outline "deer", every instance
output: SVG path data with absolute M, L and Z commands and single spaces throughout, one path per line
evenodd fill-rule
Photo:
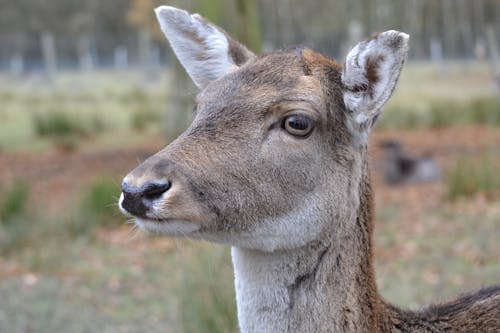
M 352 47 L 342 65 L 308 48 L 297 47 L 256 55 L 220 28 L 199 15 L 169 6 L 160 6 L 155 11 L 160 26 L 178 59 L 199 89 L 195 102 L 195 115 L 190 127 L 166 147 L 144 161 L 123 179 L 119 207 L 123 213 L 134 218 L 137 226 L 146 232 L 174 237 L 183 237 L 231 245 L 239 330 L 246 332 L 500 332 L 500 286 L 493 286 L 466 293 L 446 303 L 431 305 L 420 310 L 401 309 L 385 301 L 377 291 L 373 260 L 374 207 L 367 150 L 369 135 L 385 104 L 393 93 L 408 52 L 409 35 L 393 30 L 376 34 Z
M 406 152 L 400 142 L 393 140 L 388 140 L 381 142 L 380 147 L 382 148 L 384 155 L 382 166 L 385 183 L 394 186 L 430 182 L 436 182 L 440 180 L 441 176 L 441 172 L 437 163 L 434 159 L 431 153 L 427 152 L 420 156 Z

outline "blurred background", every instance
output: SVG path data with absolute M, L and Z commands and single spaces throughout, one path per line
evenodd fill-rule
M 237 332 L 231 262 L 228 247 L 176 239 L 146 237 L 119 215 L 116 205 L 123 175 L 180 134 L 192 119 L 192 100 L 197 93 L 160 33 L 152 9 L 159 5 L 168 4 L 201 13 L 257 52 L 265 52 L 285 46 L 305 45 L 342 61 L 347 51 L 358 41 L 374 33 L 394 28 L 411 34 L 411 53 L 398 87 L 372 137 L 371 151 L 377 210 L 375 236 L 377 277 L 382 295 L 390 301 L 409 308 L 448 298 L 462 290 L 500 282 L 500 263 L 500 0 L 338 0 L 334 1 L 264 0 L 163 1 L 143 0 L 0 0 L 0 332 Z

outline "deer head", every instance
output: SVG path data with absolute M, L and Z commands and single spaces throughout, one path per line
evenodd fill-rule
M 145 161 L 124 178 L 119 206 L 123 212 L 136 218 L 138 226 L 150 232 L 210 240 L 247 248 L 269 251 L 299 247 L 336 228 L 346 228 L 343 224 L 359 206 L 359 186 L 364 173 L 365 153 L 368 135 L 394 89 L 407 53 L 408 35 L 395 31 L 387 31 L 357 44 L 349 53 L 343 66 L 309 49 L 297 48 L 256 56 L 222 30 L 196 14 L 191 15 L 184 10 L 163 6 L 155 10 L 158 20 L 177 57 L 200 90 L 196 98 L 196 116 L 190 127 L 171 144 Z

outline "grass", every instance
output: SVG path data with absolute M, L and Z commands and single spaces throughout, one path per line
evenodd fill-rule
M 495 256 L 500 252 L 498 241 L 499 212 L 497 204 L 490 204 L 478 212 L 470 205 L 462 203 L 440 204 L 440 210 L 429 210 L 418 220 L 411 216 L 406 217 L 403 212 L 383 220 L 377 217 L 375 235 L 376 255 L 375 255 L 377 279 L 381 293 L 388 301 L 407 307 L 418 308 L 422 305 L 446 300 L 464 291 L 498 283 L 499 263 Z M 380 206 L 377 213 L 387 217 L 391 215 L 383 213 L 387 209 L 394 211 L 394 202 Z M 406 219 L 412 223 L 401 224 Z
M 83 196 L 81 211 L 85 214 L 94 215 L 98 221 L 98 226 L 108 226 L 111 222 L 111 226 L 116 226 L 116 221 L 112 221 L 114 216 L 116 220 L 117 208 L 117 204 L 121 191 L 119 184 L 115 177 L 101 175 L 94 180 L 86 190 L 84 190 L 84 198 Z
M 496 97 L 477 97 L 467 101 L 460 101 L 444 99 L 436 99 L 429 101 L 425 107 L 420 109 L 412 105 L 391 104 L 387 109 L 378 126 L 382 128 L 416 129 L 423 128 L 440 128 L 453 126 L 477 124 L 483 124 L 493 126 L 500 126 L 500 98 Z
M 27 203 L 29 196 L 29 188 L 27 184 L 19 180 L 14 182 L 4 195 L 0 199 L 0 224 L 8 224 L 11 219 L 17 216 L 22 215 L 25 211 Z
M 33 120 L 35 127 L 36 134 L 40 136 L 56 136 L 79 135 L 83 136 L 88 134 L 88 130 L 84 124 L 80 121 L 71 117 L 69 114 L 62 111 L 54 111 L 44 114 L 36 114 Z
M 447 196 L 451 201 L 461 197 L 470 197 L 481 194 L 487 197 L 492 197 L 496 192 L 500 191 L 500 176 L 497 168 L 493 165 L 492 158 L 486 155 L 482 157 L 479 162 L 469 157 L 464 156 L 458 159 L 457 161 L 446 177 L 446 182 Z
M 474 98 L 470 104 L 470 108 L 472 111 L 469 115 L 469 121 L 475 123 L 492 124 L 500 126 L 500 98 Z
M 24 182 L 15 182 L 7 192 L 1 196 L 0 215 L 0 253 L 8 254 L 26 247 L 45 243 L 47 237 L 56 240 L 67 239 L 74 240 L 79 238 L 90 239 L 96 230 L 105 227 L 116 227 L 122 223 L 116 204 L 120 193 L 120 189 L 116 180 L 110 176 L 102 175 L 97 177 L 88 187 L 82 190 L 82 197 L 75 203 L 73 208 L 67 209 L 57 216 L 51 216 L 35 213 L 33 208 L 29 206 L 29 188 Z
M 143 132 L 149 127 L 158 123 L 161 119 L 161 114 L 157 112 L 150 110 L 139 110 L 133 113 L 131 117 L 131 128 L 137 131 Z
M 47 245 L 34 245 L 32 249 L 25 249 L 16 253 L 16 258 L 31 269 L 19 278 L 3 277 L 0 286 L 0 330 L 11 332 L 29 331 L 44 332 L 63 331 L 67 332 L 98 331 L 125 332 L 198 332 L 237 332 L 235 306 L 231 267 L 228 248 L 179 240 L 175 244 L 176 248 L 158 245 L 165 240 L 154 240 L 131 241 L 117 244 L 110 243 L 104 237 L 87 240 L 60 241 L 57 246 L 52 242 Z
M 27 204 L 28 204 L 29 194 L 30 190 L 27 184 L 21 181 L 15 181 L 0 198 L 0 254 L 5 254 L 16 248 L 24 246 L 29 243 L 32 237 L 29 231 L 30 227 Z
M 164 111 L 167 91 L 164 77 L 150 86 L 142 86 L 138 85 L 140 74 L 133 72 L 117 73 L 113 72 L 74 73 L 69 72 L 60 74 L 55 85 L 49 87 L 42 82 L 35 80 L 13 80 L 8 76 L 0 75 L 0 84 L 3 88 L 0 97 L 0 149 L 7 151 L 44 151 L 55 146 L 71 150 L 86 144 L 99 136 L 107 136 L 107 140 L 101 140 L 113 144 L 114 133 L 126 131 L 130 133 L 147 128 L 152 131 L 143 131 L 142 136 L 161 133 L 162 122 L 156 121 Z
M 182 262 L 176 261 L 176 266 L 179 270 L 180 281 L 178 279 L 175 295 L 179 302 L 180 331 L 188 333 L 207 332 L 219 332 L 226 333 L 237 332 L 236 308 L 231 261 L 227 248 L 216 248 L 208 251 L 190 251 L 189 257 L 184 257 Z
M 114 139 L 116 133 L 128 132 L 130 140 L 135 140 L 134 132 L 141 132 L 141 137 L 161 134 L 165 123 L 160 120 L 165 113 L 165 102 L 167 98 L 167 74 L 158 81 L 146 86 L 139 84 L 142 76 L 137 71 L 115 72 L 98 71 L 89 73 L 61 72 L 53 86 L 46 85 L 41 78 L 34 77 L 30 80 L 15 79 L 7 75 L 0 75 L 0 84 L 3 88 L 0 94 L 0 149 L 7 151 L 44 151 L 54 146 L 73 151 L 98 137 L 106 137 L 100 143 L 116 144 Z M 454 126 L 458 124 L 479 123 L 500 125 L 500 100 L 492 94 L 488 68 L 482 65 L 448 64 L 447 76 L 440 76 L 432 66 L 427 64 L 409 63 L 403 72 L 397 90 L 380 122 L 379 127 L 402 128 L 420 128 L 432 126 Z M 168 131 L 175 132 L 175 126 Z
M 115 227 L 121 225 L 121 217 L 118 211 L 117 203 L 121 190 L 119 186 L 119 182 L 115 178 L 105 175 L 100 175 L 95 178 L 90 185 L 82 190 L 83 194 L 75 210 L 67 218 L 64 227 L 64 233 L 73 238 L 82 237 L 88 237 L 92 235 L 93 231 L 105 227 Z
M 85 117 L 78 117 L 67 112 L 55 109 L 47 112 L 34 114 L 33 123 L 36 135 L 40 137 L 46 137 L 50 138 L 55 146 L 68 151 L 72 151 L 76 149 L 81 140 L 88 137 L 93 134 L 101 132 L 105 130 L 107 126 L 99 116 L 95 115 L 88 115 Z

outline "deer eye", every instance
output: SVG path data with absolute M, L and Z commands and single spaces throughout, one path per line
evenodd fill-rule
M 286 117 L 285 117 L 282 123 L 282 128 L 286 130 L 290 134 L 294 136 L 301 137 L 305 137 L 309 135 L 312 131 L 314 127 L 314 121 L 307 116 L 303 115 L 291 115 Z

